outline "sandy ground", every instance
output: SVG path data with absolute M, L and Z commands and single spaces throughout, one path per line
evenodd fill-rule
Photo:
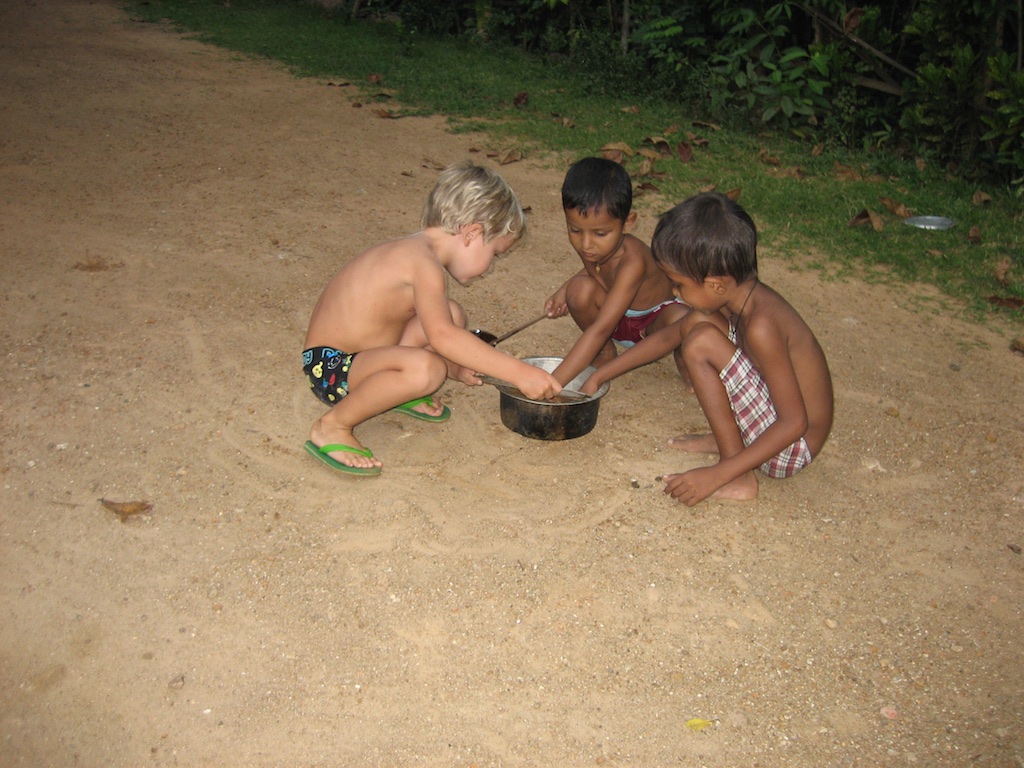
M 370 244 L 414 229 L 438 165 L 499 149 L 480 136 L 451 136 L 441 118 L 384 120 L 351 105 L 352 93 L 181 38 L 166 28 L 134 22 L 108 2 L 8 0 L 0 6 L 0 230 L 3 264 L 0 311 L 0 766 L 786 766 L 1024 766 L 1024 530 L 1024 360 L 1007 349 L 1013 330 L 965 323 L 926 289 L 827 281 L 763 252 L 762 276 L 801 309 L 827 350 L 836 383 L 837 417 L 832 439 L 812 467 L 790 481 L 764 481 L 756 503 L 683 507 L 664 497 L 655 476 L 708 461 L 667 449 L 666 437 L 704 425 L 667 360 L 614 382 L 594 432 L 575 441 L 526 440 L 501 425 L 496 390 L 449 384 L 440 392 L 455 414 L 442 426 L 384 414 L 363 426 L 359 436 L 387 462 L 384 476 L 370 481 L 339 477 L 300 450 L 320 407 L 299 373 L 299 355 L 308 314 L 323 284 L 343 261 Z M 539 312 L 542 300 L 574 269 L 557 197 L 564 163 L 532 159 L 500 168 L 531 210 L 532 236 L 475 286 L 452 289 L 477 326 L 500 333 Z M 541 323 L 502 345 L 517 355 L 561 355 L 575 336 L 569 320 Z M 152 502 L 152 510 L 120 521 L 99 499 Z M 655 209 L 641 206 L 641 232 L 650 235 Z

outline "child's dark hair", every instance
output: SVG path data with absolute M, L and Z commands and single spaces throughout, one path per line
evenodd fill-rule
M 757 236 L 755 224 L 742 207 L 721 193 L 701 193 L 689 198 L 662 215 L 654 231 L 651 246 L 655 260 L 666 267 L 694 280 L 702 281 L 709 276 L 730 276 L 739 284 L 757 275 Z
M 598 157 L 588 157 L 580 160 L 571 166 L 566 175 L 562 187 L 562 202 L 564 210 L 577 210 L 582 216 L 589 212 L 604 209 L 612 216 L 624 222 L 631 212 L 632 196 L 632 183 L 629 174 L 620 163 Z

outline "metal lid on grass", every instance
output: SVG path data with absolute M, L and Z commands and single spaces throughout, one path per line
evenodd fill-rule
M 952 228 L 955 224 L 955 220 L 941 216 L 935 216 L 923 215 L 910 217 L 903 220 L 904 224 L 918 228 L 930 230 L 946 230 Z

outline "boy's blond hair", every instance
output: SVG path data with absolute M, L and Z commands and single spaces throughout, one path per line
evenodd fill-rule
M 500 237 L 508 237 L 515 241 L 521 240 L 526 230 L 525 214 L 512 189 L 500 175 L 491 170 L 473 164 L 467 161 L 449 166 L 440 175 L 424 206 L 421 218 L 421 228 L 440 227 L 447 233 L 454 234 L 463 226 L 479 223 L 484 227 L 484 242 Z

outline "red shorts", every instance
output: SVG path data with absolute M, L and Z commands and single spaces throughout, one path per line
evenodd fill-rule
M 642 340 L 646 335 L 646 329 L 657 317 L 666 306 L 673 304 L 685 305 L 677 299 L 672 299 L 663 302 L 649 309 L 643 310 L 628 310 L 611 335 L 613 341 L 627 347 L 632 346 Z

